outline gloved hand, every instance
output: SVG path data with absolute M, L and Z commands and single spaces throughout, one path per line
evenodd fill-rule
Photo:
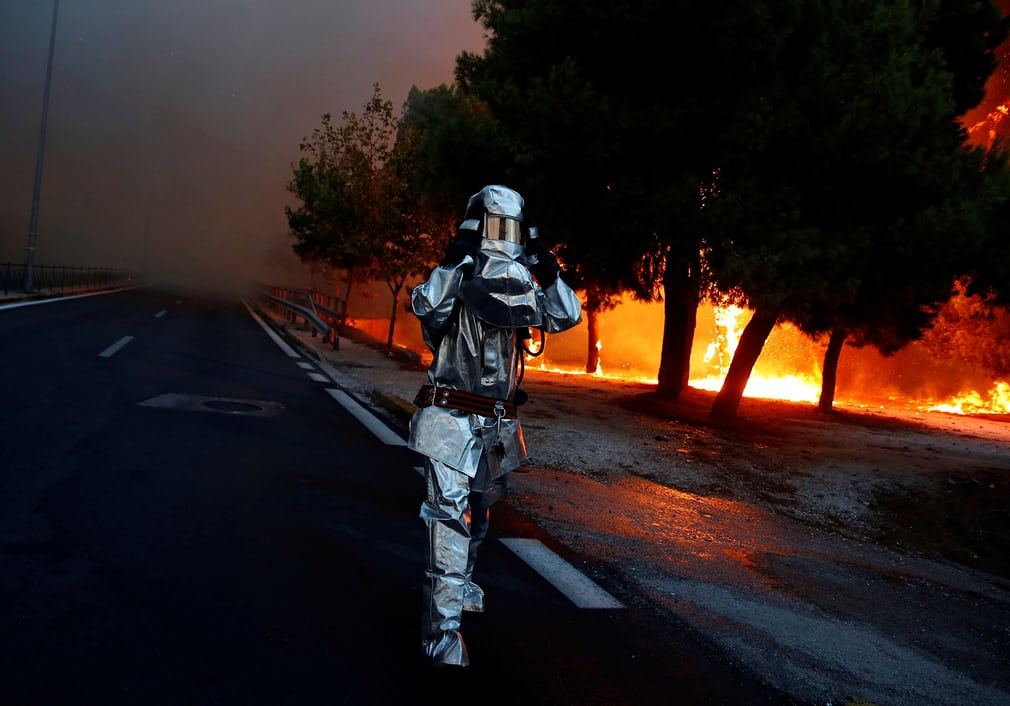
M 542 289 L 546 288 L 555 282 L 560 274 L 560 267 L 554 254 L 544 247 L 541 246 L 532 248 L 534 252 L 528 253 L 529 270 L 536 278 Z M 536 239 L 532 243 L 537 243 Z
M 444 267 L 456 266 L 463 262 L 467 254 L 471 256 L 472 262 L 463 267 L 465 276 L 472 275 L 474 265 L 477 261 L 482 236 L 474 230 L 459 228 L 457 232 L 456 238 L 449 246 L 440 264 Z

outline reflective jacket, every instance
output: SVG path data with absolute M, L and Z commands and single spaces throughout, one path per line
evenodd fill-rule
M 514 400 L 520 356 L 518 328 L 502 324 L 502 301 L 518 314 L 516 322 L 552 333 L 566 330 L 581 322 L 581 302 L 560 276 L 544 290 L 535 284 L 526 269 L 522 247 L 508 242 L 483 240 L 476 273 L 465 281 L 465 304 L 459 290 L 464 283 L 464 267 L 474 264 L 469 255 L 459 265 L 435 268 L 426 282 L 417 286 L 411 294 L 413 312 L 419 317 L 424 341 L 434 355 L 427 374 L 429 384 L 459 390 L 498 400 Z M 474 477 L 482 454 L 500 442 L 498 454 L 488 454 L 491 478 L 516 468 L 527 455 L 519 419 L 499 419 L 436 406 L 418 408 L 411 421 L 408 447 Z M 505 258 L 511 259 L 516 267 L 501 266 Z M 480 290 L 487 298 L 482 305 Z M 502 292 L 513 291 L 511 298 Z

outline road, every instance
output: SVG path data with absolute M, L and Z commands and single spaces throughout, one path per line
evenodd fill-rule
M 313 361 L 277 343 L 238 298 L 138 289 L 0 310 L 0 445 L 0 704 L 188 704 L 445 703 L 447 693 L 516 704 L 787 704 L 794 702 L 755 681 L 700 635 L 634 595 L 616 594 L 620 607 L 582 607 L 517 556 L 505 539 L 552 543 L 550 536 L 505 504 L 499 509 L 477 573 L 488 594 L 489 612 L 463 623 L 473 665 L 465 670 L 424 668 L 419 656 L 419 593 L 424 535 L 417 513 L 423 490 L 418 457 L 387 435 L 383 441 L 342 404 L 339 384 Z

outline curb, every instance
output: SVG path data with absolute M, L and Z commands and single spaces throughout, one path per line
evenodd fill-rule
M 396 395 L 374 388 L 371 392 L 372 400 L 379 406 L 384 409 L 402 422 L 409 422 L 415 412 L 415 408 L 413 404 Z

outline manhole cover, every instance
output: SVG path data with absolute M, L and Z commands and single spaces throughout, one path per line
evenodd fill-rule
M 263 411 L 263 407 L 259 405 L 250 403 L 227 400 L 214 399 L 201 402 L 202 406 L 209 408 L 215 411 L 234 413 L 254 413 Z
M 276 402 L 260 400 L 239 399 L 170 393 L 166 393 L 139 403 L 141 406 L 154 407 L 187 411 L 211 412 L 237 415 L 267 417 L 276 416 L 284 410 L 283 406 Z

